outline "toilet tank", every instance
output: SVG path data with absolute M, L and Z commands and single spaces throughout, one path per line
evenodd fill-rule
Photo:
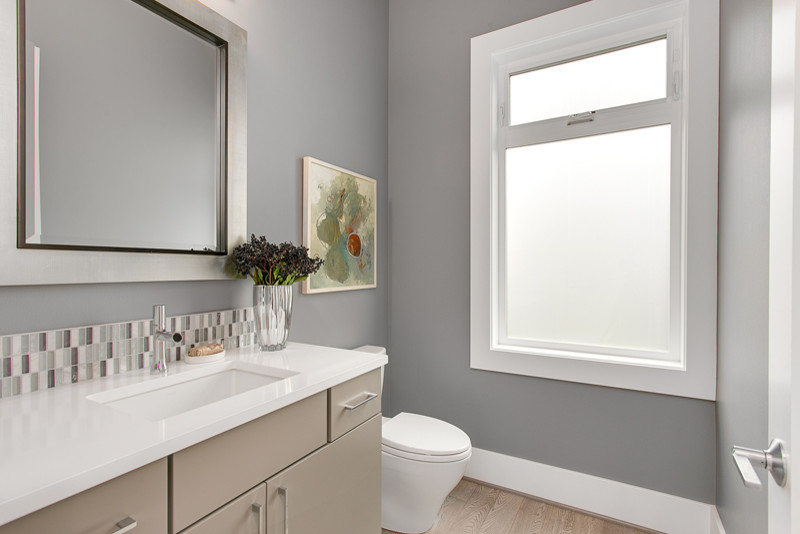
M 379 355 L 383 355 L 387 353 L 385 347 L 370 345 L 363 345 L 352 350 L 363 352 Z

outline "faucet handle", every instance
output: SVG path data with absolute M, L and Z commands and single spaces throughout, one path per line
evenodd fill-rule
M 158 305 L 153 305 L 153 326 L 155 330 L 162 330 L 162 331 L 166 329 L 166 309 L 164 304 Z
M 178 333 L 172 333 L 167 331 L 166 322 L 166 316 L 165 305 L 155 305 L 153 308 L 153 333 L 160 339 L 167 341 L 171 338 L 171 341 L 175 343 L 180 343 L 182 340 L 182 335 Z

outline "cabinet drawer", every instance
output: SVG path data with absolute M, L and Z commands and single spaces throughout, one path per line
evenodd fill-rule
M 109 481 L 0 527 L 0 534 L 58 533 L 63 534 L 107 534 L 115 532 L 117 522 L 130 518 L 138 523 L 131 534 L 165 534 L 167 530 L 167 460 L 162 459 Z
M 263 483 L 185 530 L 180 534 L 260 534 L 264 532 L 266 520 L 266 484 Z
M 350 432 L 283 471 L 267 481 L 267 533 L 313 534 L 379 534 L 381 530 L 381 417 L 378 415 Z
M 329 412 L 328 439 L 331 442 L 375 415 L 381 412 L 381 377 L 380 368 L 333 387 L 329 390 L 328 407 Z M 372 395 L 376 396 L 370 399 Z
M 325 444 L 326 440 L 326 392 L 320 393 L 176 453 L 171 458 L 171 487 L 170 498 L 172 514 L 172 532 L 178 532 L 241 494 L 244 489 L 254 487 L 285 467 Z

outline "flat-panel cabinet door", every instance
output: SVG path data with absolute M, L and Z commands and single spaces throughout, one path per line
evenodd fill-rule
M 266 485 L 262 483 L 253 489 L 204 518 L 180 533 L 184 534 L 264 534 L 266 525 Z
M 16 520 L 0 527 L 0 534 L 107 534 L 121 532 L 133 534 L 167 534 L 167 459 L 161 459 Z
M 381 454 L 381 418 L 379 414 L 353 430 L 273 477 L 267 481 L 267 534 L 380 534 Z

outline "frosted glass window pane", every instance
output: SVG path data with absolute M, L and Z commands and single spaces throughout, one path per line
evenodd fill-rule
M 670 242 L 670 125 L 666 125 L 508 149 L 506 153 L 506 334 L 511 339 L 659 351 L 667 351 L 669 338 Z
M 666 38 L 577 60 L 516 74 L 510 77 L 510 125 L 519 124 L 658 99 L 666 97 L 667 42 Z

